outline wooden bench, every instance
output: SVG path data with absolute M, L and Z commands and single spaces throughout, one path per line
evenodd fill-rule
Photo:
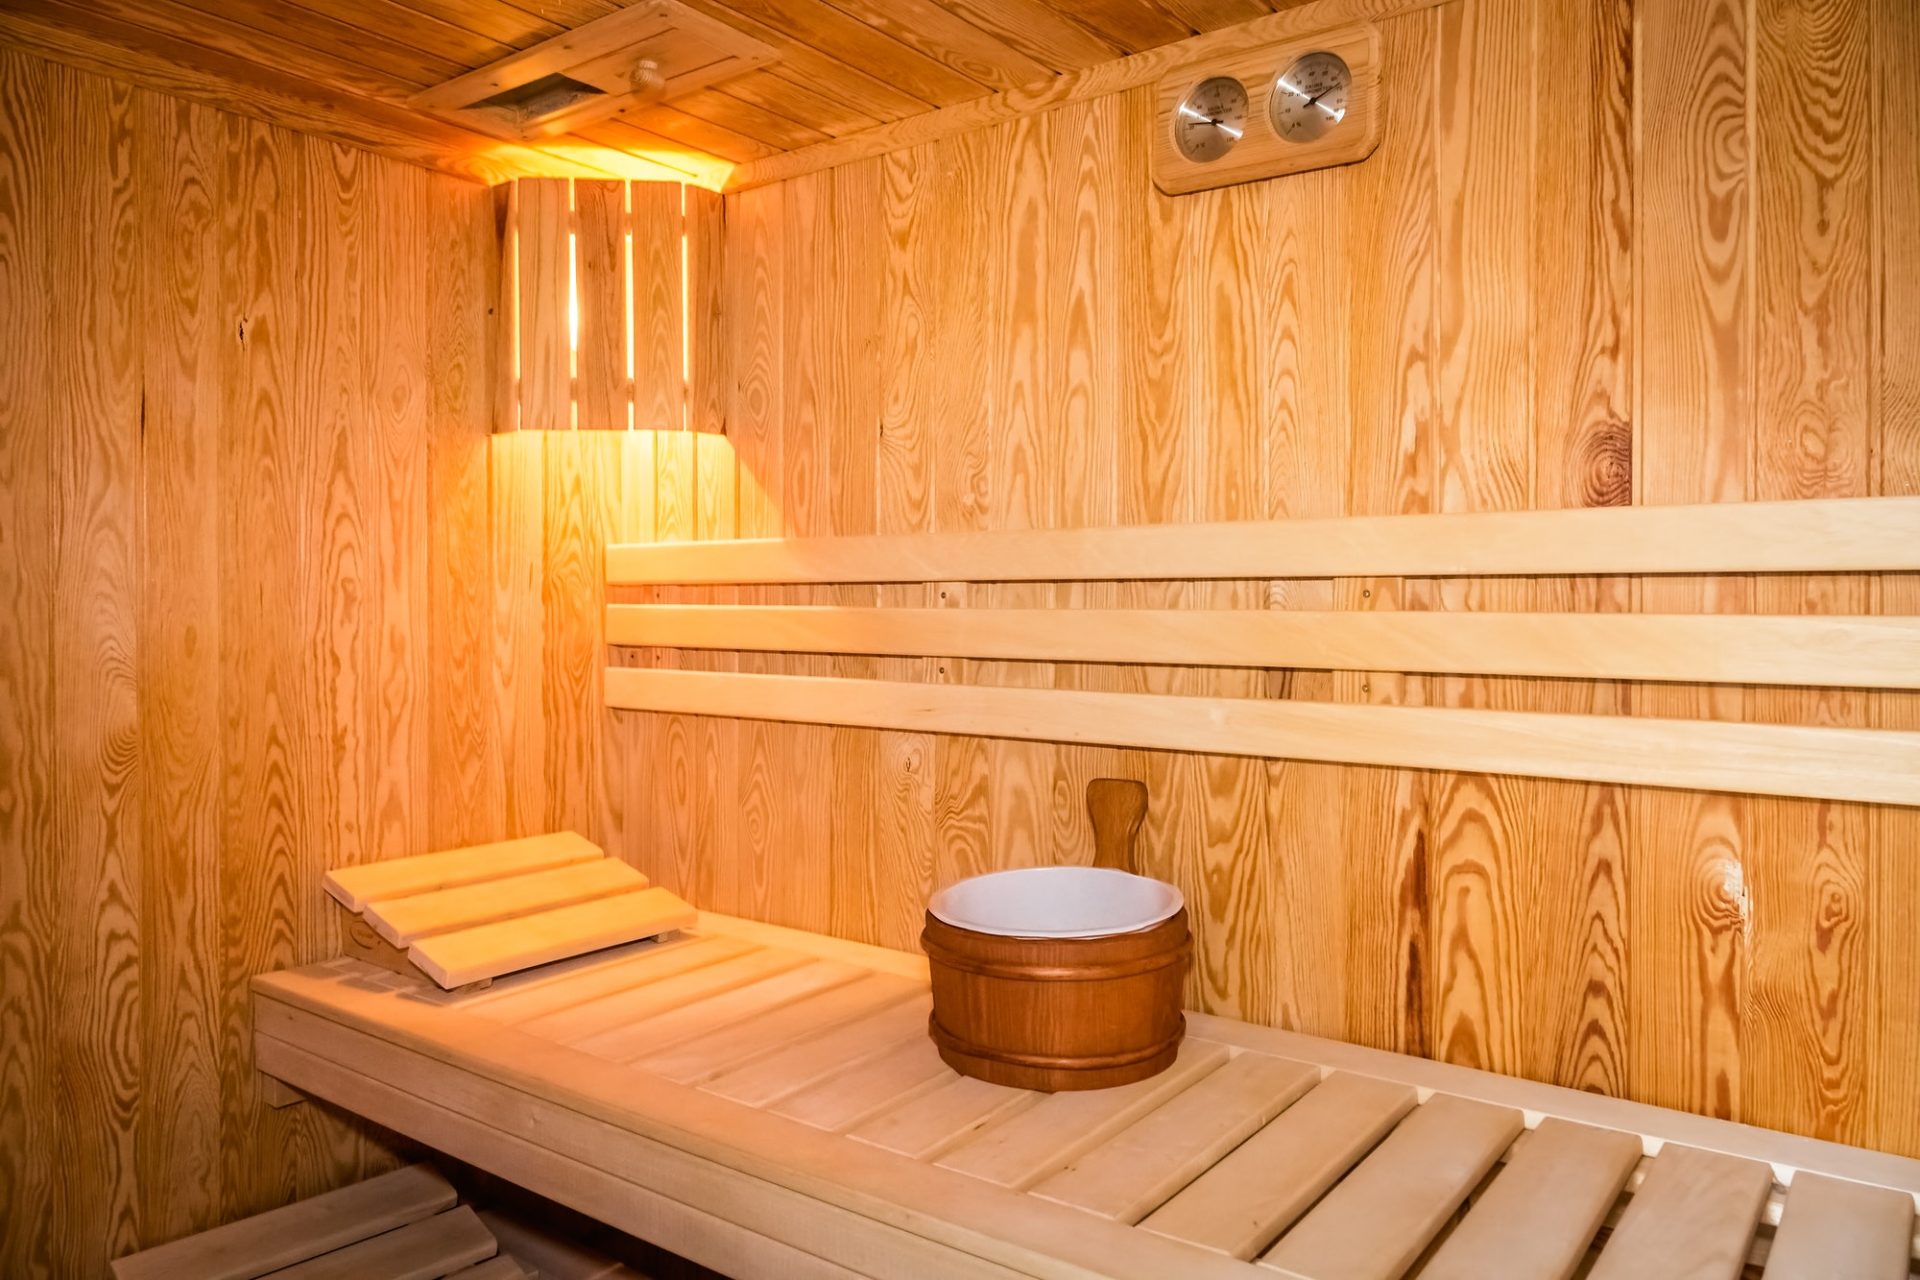
M 1100 1092 L 1042 1095 L 962 1079 L 941 1064 L 925 1034 L 928 999 L 923 958 L 710 915 L 680 939 L 629 946 L 501 979 L 486 991 L 456 994 L 348 958 L 255 979 L 257 1065 L 293 1086 L 731 1275 L 1183 1280 L 1273 1277 L 1547 1277 L 1732 1277 L 1755 1265 L 1769 1277 L 1908 1277 L 1920 1162 L 1197 1014 L 1177 1065 L 1145 1083 Z

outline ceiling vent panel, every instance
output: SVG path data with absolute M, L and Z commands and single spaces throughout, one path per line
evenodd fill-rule
M 413 96 L 410 106 L 494 137 L 524 142 L 556 136 L 645 104 L 668 101 L 767 64 L 778 56 L 774 48 L 673 0 L 646 0 Z

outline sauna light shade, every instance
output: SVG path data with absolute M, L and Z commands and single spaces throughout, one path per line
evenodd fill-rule
M 670 183 L 521 178 L 507 188 L 500 317 L 503 371 L 496 430 L 579 430 L 724 431 L 721 385 L 714 366 L 718 352 L 721 204 L 714 192 Z

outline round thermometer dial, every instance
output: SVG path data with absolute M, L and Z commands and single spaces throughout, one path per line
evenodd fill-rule
M 1205 163 L 1220 159 L 1239 141 L 1245 130 L 1248 112 L 1248 92 L 1241 82 L 1229 76 L 1213 76 L 1198 83 L 1181 100 L 1174 111 L 1173 122 L 1175 142 L 1181 154 L 1190 161 Z
M 1294 142 L 1307 142 L 1323 137 L 1340 123 L 1347 111 L 1353 75 L 1347 63 L 1336 54 L 1322 51 L 1309 53 L 1297 59 L 1276 78 L 1270 99 L 1269 112 L 1274 129 L 1281 137 Z

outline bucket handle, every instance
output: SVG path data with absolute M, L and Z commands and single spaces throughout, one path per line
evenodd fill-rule
M 1089 781 L 1086 792 L 1086 802 L 1093 829 L 1095 849 L 1094 865 L 1141 874 L 1137 838 L 1147 812 L 1148 794 L 1146 785 L 1138 780 L 1103 778 Z

